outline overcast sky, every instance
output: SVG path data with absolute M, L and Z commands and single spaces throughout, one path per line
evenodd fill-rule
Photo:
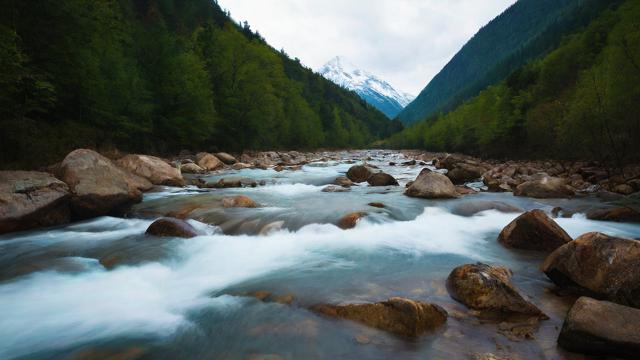
M 307 66 L 317 70 L 334 56 L 343 56 L 353 64 L 376 75 L 392 84 L 398 90 L 417 95 L 428 82 L 470 38 L 484 25 L 511 5 L 516 0 L 218 0 L 220 5 L 231 12 L 231 16 L 237 21 L 248 21 L 253 30 L 258 30 L 274 48 L 283 49 L 292 57 L 297 57 Z

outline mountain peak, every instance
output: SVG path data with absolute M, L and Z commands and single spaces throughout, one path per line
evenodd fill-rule
M 354 65 L 343 56 L 336 56 L 327 62 L 319 71 L 322 76 L 345 88 L 356 92 L 362 98 L 370 104 L 377 108 L 390 118 L 394 118 L 402 109 L 412 101 L 415 97 L 406 93 L 400 92 L 393 88 L 389 83 L 362 69 Z

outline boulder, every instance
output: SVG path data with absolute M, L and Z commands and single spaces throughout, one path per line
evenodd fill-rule
M 360 219 L 367 215 L 366 213 L 362 212 L 353 212 L 344 216 L 338 220 L 338 227 L 345 230 L 354 228 L 357 224 Z
M 613 192 L 618 193 L 624 195 L 629 195 L 635 192 L 634 188 L 630 185 L 626 184 L 622 184 L 615 186 L 612 190 Z
M 243 163 L 239 162 L 233 164 L 232 167 L 233 170 L 239 170 L 248 169 L 253 167 L 254 166 L 247 163 Z
M 640 212 L 632 208 L 628 207 L 619 207 L 615 208 L 612 208 L 589 211 L 586 215 L 588 219 L 595 220 L 607 221 L 626 222 L 640 222 Z
M 163 217 L 153 222 L 146 230 L 146 234 L 161 237 L 174 237 L 191 238 L 199 235 L 197 230 L 189 223 L 183 220 L 167 217 Z
M 374 172 L 372 168 L 368 166 L 364 165 L 353 165 L 348 171 L 346 175 L 348 179 L 355 183 L 359 183 L 367 181 L 368 179 Z
M 508 268 L 491 266 L 481 263 L 463 265 L 456 268 L 448 276 L 446 284 L 448 292 L 452 298 L 475 310 L 507 314 L 521 314 L 533 316 L 540 318 L 548 318 L 533 304 L 522 297 L 510 282 L 512 273 Z
M 148 180 L 153 184 L 157 185 L 178 186 L 184 186 L 184 180 L 179 170 L 173 167 L 163 160 L 157 157 L 145 155 L 129 154 L 117 160 L 117 164 L 124 169 Z
M 436 172 L 427 171 L 423 170 L 407 189 L 404 194 L 411 197 L 416 197 L 433 199 L 444 198 L 455 198 L 459 196 L 454 185 L 446 176 Z
M 231 155 L 227 153 L 223 152 L 220 152 L 215 154 L 215 156 L 225 164 L 230 165 L 237 163 L 237 159 Z
M 447 312 L 438 305 L 396 297 L 377 303 L 334 305 L 318 305 L 311 307 L 312 311 L 326 316 L 347 319 L 400 336 L 411 338 L 415 338 L 444 324 L 447 319 Z
M 237 196 L 224 197 L 222 200 L 222 203 L 225 208 L 256 208 L 260 206 L 250 198 L 246 196 L 242 195 Z
M 180 170 L 182 173 L 195 174 L 203 173 L 205 171 L 201 167 L 194 163 L 185 163 L 180 165 Z
M 586 297 L 581 297 L 575 303 L 567 315 L 558 339 L 558 344 L 563 348 L 570 351 L 593 355 L 615 356 L 630 359 L 637 359 L 640 352 L 640 310 L 605 301 L 600 301 Z
M 334 184 L 337 185 L 344 187 L 349 187 L 353 185 L 353 183 L 350 179 L 345 176 L 339 176 L 334 180 Z
M 367 180 L 368 184 L 371 186 L 397 186 L 399 185 L 396 179 L 392 176 L 386 173 L 382 172 L 378 172 L 371 175 Z
M 497 240 L 503 245 L 507 247 L 520 249 L 544 251 L 550 252 L 573 240 L 554 220 L 547 216 L 545 212 L 539 209 L 535 209 L 524 213 L 507 225 L 500 233 Z
M 0 234 L 15 231 L 23 230 L 45 226 L 52 226 L 66 223 L 70 220 L 69 189 L 66 184 L 47 173 L 30 171 L 0 171 Z
M 120 168 L 107 158 L 91 150 L 85 149 L 77 149 L 68 154 L 62 162 L 59 169 L 59 178 L 68 185 L 72 195 L 71 202 L 72 216 L 79 219 L 105 215 L 125 208 L 134 203 L 140 202 L 142 198 L 142 190 L 147 190 L 152 187 L 152 183 L 145 179 Z
M 457 163 L 455 167 L 447 172 L 446 176 L 455 184 L 463 184 L 475 180 L 480 179 L 485 171 L 485 169 L 481 167 L 465 163 Z
M 196 161 L 197 165 L 206 170 L 210 171 L 215 170 L 223 166 L 223 163 L 215 156 L 211 154 L 205 152 L 196 154 Z
M 591 232 L 582 235 L 575 240 L 562 246 L 549 255 L 541 266 L 541 270 L 558 286 L 578 293 L 635 307 L 640 307 L 640 241 L 609 236 L 598 232 Z
M 545 176 L 540 179 L 532 180 L 527 181 L 517 186 L 514 192 L 514 196 L 523 196 L 535 198 L 565 198 L 572 197 L 575 193 L 566 183 L 564 179 L 553 177 Z

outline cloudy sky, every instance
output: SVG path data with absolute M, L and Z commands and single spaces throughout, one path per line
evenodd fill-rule
M 303 64 L 316 70 L 336 55 L 343 56 L 353 64 L 376 75 L 390 83 L 399 90 L 417 95 L 428 82 L 479 28 L 513 4 L 516 0 L 218 0 L 220 5 L 231 12 L 232 17 L 237 21 L 248 21 L 251 27 L 261 33 L 271 45 L 278 49 L 284 49 L 290 56 L 300 58 Z

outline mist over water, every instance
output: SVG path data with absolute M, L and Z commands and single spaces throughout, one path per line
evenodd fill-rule
M 206 354 L 215 357 L 243 358 L 253 352 L 273 352 L 272 344 L 291 348 L 293 358 L 361 353 L 363 347 L 343 339 L 357 325 L 329 322 L 305 310 L 304 306 L 323 301 L 379 301 L 395 295 L 457 306 L 442 290 L 443 280 L 452 268 L 465 262 L 484 261 L 507 266 L 531 280 L 517 284 L 532 295 L 544 292 L 544 276 L 535 272 L 539 256 L 512 254 L 499 246 L 495 239 L 501 229 L 520 214 L 487 210 L 471 216 L 454 215 L 451 209 L 474 199 L 501 200 L 527 209 L 554 205 L 514 197 L 509 194 L 481 194 L 450 201 L 432 201 L 403 197 L 402 188 L 376 189 L 365 186 L 355 187 L 350 193 L 330 194 L 321 192 L 324 179 L 341 175 L 350 165 L 336 163 L 329 166 L 305 166 L 301 172 L 264 173 L 273 182 L 263 187 L 202 192 L 167 188 L 146 195 L 141 207 L 174 209 L 180 201 L 214 202 L 223 194 L 244 194 L 263 204 L 264 209 L 208 209 L 241 217 L 257 229 L 251 234 L 225 234 L 223 228 L 190 220 L 204 235 L 189 239 L 163 239 L 143 236 L 153 217 L 146 219 L 105 217 L 57 228 L 0 236 L 0 272 L 8 274 L 0 284 L 0 358 L 59 357 L 77 348 L 124 339 L 140 339 L 159 359 L 175 350 L 188 357 Z M 296 336 L 299 331 L 273 338 L 254 330 L 275 319 L 283 324 L 293 319 L 314 324 L 316 341 L 327 345 L 329 353 L 305 353 Z M 640 237 L 639 225 L 590 221 L 580 215 L 556 220 L 573 237 L 589 231 L 601 231 L 615 236 Z M 298 306 L 261 305 L 243 296 L 247 291 L 261 289 L 294 293 Z M 402 354 L 418 357 L 440 351 L 426 338 L 416 350 L 406 354 L 403 343 L 379 333 L 387 345 L 381 354 Z M 347 232 L 332 224 L 339 215 L 365 209 L 369 215 Z M 263 225 L 251 221 L 257 216 L 286 224 L 262 236 L 256 232 Z M 421 168 L 397 167 L 384 169 L 405 182 L 415 176 Z M 123 261 L 111 267 L 101 266 L 106 255 Z M 385 201 L 385 209 L 366 207 L 370 201 Z M 227 338 L 223 344 L 209 337 L 209 333 Z M 183 348 L 188 337 L 195 345 Z M 29 265 L 25 271 L 18 271 L 21 265 Z

